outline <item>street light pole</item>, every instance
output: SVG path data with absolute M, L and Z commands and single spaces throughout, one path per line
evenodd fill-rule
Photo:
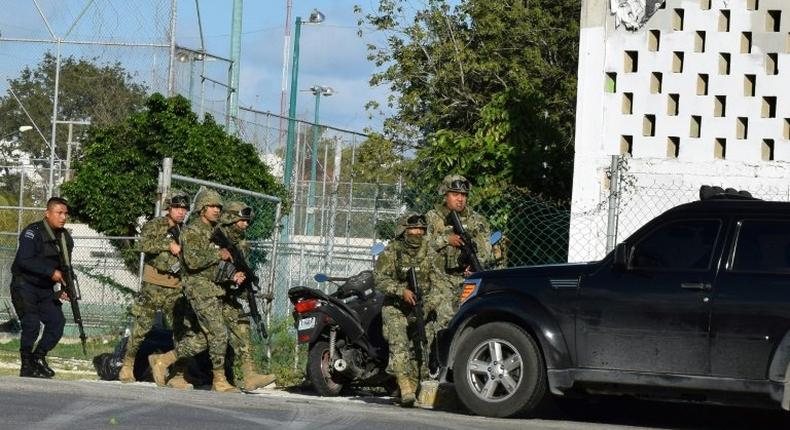
M 295 130 L 296 126 L 296 122 L 295 118 L 296 114 L 298 83 L 299 51 L 301 28 L 303 22 L 301 17 L 297 17 L 295 24 L 293 44 L 292 64 L 290 90 L 287 138 L 283 181 L 286 189 L 290 189 L 292 178 L 294 152 L 296 136 Z M 306 23 L 315 24 L 322 22 L 325 16 L 317 10 L 313 10 L 310 15 Z
M 309 211 L 315 204 L 315 190 L 317 171 L 317 159 L 319 135 L 320 133 L 319 116 L 320 100 L 321 96 L 330 96 L 335 92 L 329 87 L 316 85 L 310 88 L 315 97 L 315 108 L 311 154 L 311 173 L 310 177 L 307 207 L 308 212 L 307 217 L 306 230 L 305 234 L 312 236 L 314 231 L 315 210 L 311 214 Z
M 296 101 L 298 89 L 299 50 L 301 29 L 303 22 L 301 17 L 297 17 L 295 22 L 290 89 L 287 138 L 285 152 L 285 158 L 283 180 L 286 190 L 290 192 L 293 172 L 294 156 L 294 152 L 296 137 Z M 311 13 L 306 23 L 315 24 L 322 22 L 325 16 L 319 11 L 314 9 Z M 287 239 L 289 218 L 284 215 L 281 237 L 282 242 Z
M 293 156 L 295 141 L 295 130 L 296 100 L 298 80 L 299 52 L 299 44 L 302 20 L 301 17 L 297 17 L 295 24 L 293 48 L 290 90 L 287 138 L 284 171 L 284 184 L 287 190 L 290 190 L 291 179 L 293 166 Z

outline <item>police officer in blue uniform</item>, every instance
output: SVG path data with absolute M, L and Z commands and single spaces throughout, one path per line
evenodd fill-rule
M 66 298 L 64 293 L 55 293 L 54 285 L 64 283 L 63 267 L 70 258 L 73 247 L 73 240 L 69 232 L 64 229 L 68 213 L 68 206 L 65 200 L 59 197 L 53 197 L 48 200 L 43 220 L 29 224 L 20 234 L 19 245 L 12 267 L 12 280 L 10 288 L 13 305 L 20 319 L 22 329 L 20 345 L 21 365 L 20 376 L 27 377 L 52 378 L 54 373 L 45 360 L 46 354 L 57 345 L 63 334 L 65 322 L 61 300 Z M 43 332 L 37 346 L 41 322 L 44 326 Z

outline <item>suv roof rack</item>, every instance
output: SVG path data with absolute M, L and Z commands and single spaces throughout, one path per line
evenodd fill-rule
M 748 191 L 742 190 L 738 191 L 733 188 L 724 188 L 716 186 L 701 185 L 699 193 L 701 201 L 712 200 L 761 200 L 754 197 Z

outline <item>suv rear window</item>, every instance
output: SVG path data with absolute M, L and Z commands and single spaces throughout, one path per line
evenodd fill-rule
M 782 220 L 743 220 L 739 223 L 735 253 L 732 266 L 732 271 L 745 272 L 790 273 L 790 221 Z
M 721 220 L 685 220 L 668 223 L 658 227 L 637 243 L 632 254 L 631 267 L 646 270 L 675 271 L 684 271 L 705 270 L 709 269 L 721 224 Z

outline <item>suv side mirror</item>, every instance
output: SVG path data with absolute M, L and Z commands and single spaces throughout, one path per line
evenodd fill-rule
M 630 250 L 629 246 L 625 243 L 619 243 L 614 250 L 614 268 L 617 270 L 626 270 L 628 267 L 630 256 Z

